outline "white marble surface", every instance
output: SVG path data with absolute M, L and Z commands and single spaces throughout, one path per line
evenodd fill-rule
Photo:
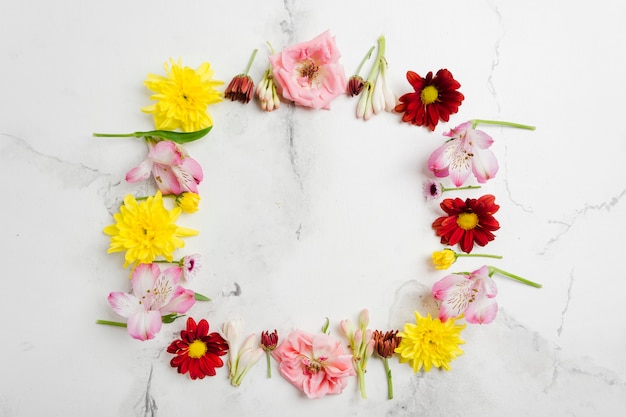
M 626 68 L 623 23 L 626 7 L 622 1 L 575 2 L 537 1 L 371 2 L 222 1 L 23 1 L 5 7 L 0 17 L 0 169 L 4 202 L 0 224 L 4 272 L 0 317 L 4 342 L 0 357 L 0 416 L 198 416 L 202 415 L 353 416 L 616 416 L 626 407 L 626 323 L 622 313 L 626 285 L 621 268 L 626 228 L 626 135 L 622 129 Z M 505 255 L 496 265 L 544 284 L 541 291 L 498 278 L 500 313 L 493 324 L 465 328 L 465 354 L 452 363 L 452 372 L 413 373 L 409 366 L 392 361 L 396 398 L 387 401 L 382 363 L 372 358 L 367 373 L 368 400 L 360 399 L 355 378 L 341 395 L 309 401 L 276 373 L 269 381 L 261 361 L 237 389 L 230 385 L 223 367 L 216 377 L 193 381 L 170 368 L 166 347 L 184 325 L 183 319 L 164 327 L 153 341 L 131 340 L 123 329 L 95 325 L 96 319 L 117 319 L 105 300 L 109 292 L 128 288 L 121 256 L 106 254 L 109 239 L 102 232 L 125 193 L 151 190 L 148 185 L 125 184 L 124 174 L 145 157 L 145 145 L 137 139 L 92 139 L 91 132 L 124 132 L 153 129 L 152 119 L 138 110 L 149 103 L 149 91 L 141 85 L 148 73 L 161 73 L 163 62 L 173 56 L 194 67 L 207 59 L 224 82 L 242 70 L 252 49 L 261 48 L 250 75 L 259 80 L 265 68 L 265 41 L 280 47 L 310 39 L 328 28 L 335 35 L 348 76 L 380 34 L 385 34 L 392 84 L 398 94 L 410 91 L 403 74 L 448 68 L 461 83 L 465 101 L 449 123 L 440 123 L 435 132 L 401 123 L 398 114 L 381 114 L 366 122 L 354 118 L 355 100 L 340 96 L 329 111 L 311 111 L 286 105 L 267 115 L 257 105 L 223 102 L 209 108 L 216 125 L 207 137 L 186 147 L 204 168 L 201 210 L 178 221 L 201 231 L 199 236 L 186 239 L 185 253 L 201 252 L 206 266 L 192 287 L 214 301 L 196 305 L 189 315 L 208 319 L 215 330 L 226 320 L 242 317 L 249 332 L 277 328 L 281 335 L 296 327 L 316 332 L 328 316 L 333 334 L 339 336 L 338 322 L 369 308 L 372 328 L 400 327 L 416 308 L 426 312 L 430 286 L 445 274 L 430 267 L 429 255 L 440 246 L 430 226 L 441 211 L 424 202 L 421 191 L 427 157 L 443 140 L 441 133 L 470 118 L 502 119 L 537 125 L 535 132 L 490 127 L 501 170 L 481 191 L 495 194 L 502 228 L 484 251 Z M 458 269 L 470 271 L 484 262 L 466 259 L 457 262 Z

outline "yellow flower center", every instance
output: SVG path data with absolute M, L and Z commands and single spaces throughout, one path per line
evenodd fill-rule
M 474 213 L 460 213 L 457 218 L 457 224 L 461 229 L 466 230 L 470 230 L 474 228 L 478 225 L 479 221 L 478 216 Z
M 421 100 L 423 104 L 427 105 L 432 103 L 436 101 L 438 98 L 438 91 L 435 86 L 429 85 L 423 89 L 420 95 Z
M 205 343 L 200 340 L 194 340 L 189 346 L 188 354 L 190 358 L 198 358 L 203 357 L 207 350 L 207 347 Z

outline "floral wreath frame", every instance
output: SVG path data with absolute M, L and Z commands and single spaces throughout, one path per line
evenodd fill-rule
M 93 133 L 98 137 L 127 137 L 144 138 L 149 148 L 147 159 L 127 173 L 125 181 L 132 183 L 153 179 L 158 188 L 156 195 L 144 197 L 126 196 L 114 223 L 104 228 L 111 241 L 108 253 L 125 252 L 125 268 L 131 266 L 131 292 L 110 292 L 108 301 L 114 311 L 127 322 L 97 320 L 98 324 L 126 327 L 131 337 L 140 340 L 152 339 L 162 326 L 186 315 L 196 302 L 209 302 L 208 298 L 181 285 L 196 277 L 202 265 L 199 253 L 174 259 L 173 253 L 184 246 L 184 239 L 199 232 L 175 224 L 179 214 L 197 212 L 200 199 L 198 187 L 204 176 L 200 164 L 188 154 L 182 145 L 200 139 L 210 132 L 213 122 L 206 108 L 225 99 L 246 104 L 255 99 L 265 112 L 277 111 L 284 102 L 311 109 L 330 109 L 330 102 L 340 95 L 359 96 L 355 116 L 365 121 L 382 112 L 402 114 L 402 121 L 434 131 L 440 121 L 447 122 L 464 100 L 460 85 L 446 68 L 423 76 L 407 70 L 406 78 L 413 90 L 398 98 L 390 87 L 385 38 L 378 38 L 377 52 L 366 80 L 360 76 L 363 65 L 371 58 L 375 45 L 369 49 L 354 74 L 348 80 L 339 59 L 341 55 L 330 32 L 326 31 L 312 40 L 287 47 L 276 53 L 270 45 L 269 65 L 257 87 L 248 73 L 257 53 L 255 48 L 244 72 L 235 76 L 222 93 L 218 88 L 223 82 L 214 80 L 210 64 L 205 62 L 195 70 L 172 60 L 165 64 L 166 77 L 149 73 L 144 85 L 155 93 L 151 98 L 155 103 L 141 110 L 153 116 L 157 130 L 118 134 Z M 495 273 L 538 288 L 542 286 L 492 265 L 485 265 L 474 271 L 449 274 L 433 285 L 432 294 L 440 306 L 439 317 L 423 316 L 415 310 L 415 323 L 406 323 L 401 330 L 369 330 L 369 310 L 360 311 L 356 324 L 347 319 L 339 322 L 344 341 L 328 335 L 328 319 L 319 333 L 310 333 L 297 329 L 280 339 L 277 330 L 243 335 L 243 320 L 226 321 L 218 332 L 210 332 L 208 321 L 187 318 L 186 327 L 166 350 L 174 355 L 169 364 L 194 380 L 214 376 L 224 364 L 222 357 L 226 355 L 231 385 L 239 386 L 250 369 L 265 355 L 267 362 L 267 375 L 271 377 L 271 359 L 276 360 L 281 375 L 311 399 L 343 392 L 349 377 L 357 376 L 362 397 L 366 399 L 365 376 L 368 359 L 375 355 L 383 360 L 387 378 L 389 399 L 394 398 L 389 359 L 395 356 L 412 367 L 415 372 L 428 372 L 433 367 L 450 371 L 450 362 L 463 353 L 461 332 L 467 324 L 489 324 L 497 315 Z M 448 138 L 428 159 L 428 168 L 436 178 L 450 178 L 455 187 L 446 187 L 434 177 L 425 181 L 423 191 L 426 200 L 439 201 L 445 192 L 475 189 L 482 185 L 464 185 L 471 175 L 481 184 L 485 184 L 496 175 L 498 168 L 496 157 L 489 149 L 494 140 L 478 125 L 494 125 L 533 130 L 533 126 L 501 121 L 472 119 L 443 134 Z M 432 253 L 434 268 L 446 270 L 460 257 L 503 258 L 499 255 L 471 253 L 475 245 L 484 246 L 494 239 L 499 226 L 494 216 L 499 208 L 493 195 L 487 194 L 477 199 L 445 198 L 439 205 L 445 213 L 431 224 L 445 248 Z M 168 209 L 164 201 L 168 197 L 174 198 L 174 208 Z

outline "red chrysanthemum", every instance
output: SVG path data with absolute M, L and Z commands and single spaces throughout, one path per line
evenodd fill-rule
M 215 368 L 222 367 L 224 363 L 220 357 L 226 354 L 228 350 L 228 343 L 217 333 L 209 333 L 209 325 L 207 321 L 203 319 L 197 323 L 190 316 L 187 320 L 187 325 L 186 330 L 181 330 L 181 339 L 173 341 L 167 348 L 167 352 L 177 355 L 172 359 L 170 363 L 172 367 L 177 367 L 179 373 L 183 374 L 189 372 L 189 376 L 194 380 L 198 378 L 202 379 L 206 376 L 213 376 L 217 374 Z
M 428 72 L 425 78 L 412 71 L 408 71 L 406 76 L 408 81 L 414 89 L 415 93 L 408 93 L 403 95 L 399 98 L 400 104 L 396 105 L 395 111 L 403 114 L 402 121 L 421 126 L 427 126 L 432 132 L 440 119 L 447 122 L 450 115 L 456 113 L 459 107 L 464 99 L 464 95 L 456 90 L 460 88 L 460 84 L 455 80 L 450 72 L 446 69 L 440 69 L 433 78 L 432 72 Z
M 499 206 L 495 204 L 495 197 L 489 194 L 476 199 L 467 198 L 464 202 L 461 198 L 449 199 L 444 199 L 440 205 L 447 215 L 440 217 L 433 222 L 432 226 L 435 230 L 437 235 L 441 237 L 441 244 L 454 245 L 458 243 L 462 251 L 469 253 L 473 249 L 474 243 L 480 246 L 484 246 L 495 238 L 493 231 L 498 230 L 500 226 L 498 222 L 492 215 L 498 211 Z

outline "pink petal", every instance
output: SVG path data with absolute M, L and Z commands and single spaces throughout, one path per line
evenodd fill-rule
M 482 279 L 480 285 L 480 292 L 484 292 L 485 296 L 489 298 L 495 298 L 498 292 L 497 287 L 495 282 L 491 277 L 487 277 L 487 278 Z
M 451 274 L 446 276 L 434 284 L 432 289 L 432 293 L 435 299 L 440 300 L 444 300 L 451 288 L 455 287 L 454 286 L 466 284 L 468 280 L 467 275 L 461 274 Z
M 152 339 L 157 332 L 161 330 L 162 322 L 161 315 L 158 311 L 138 310 L 129 316 L 127 326 L 128 333 L 134 338 L 140 340 L 145 340 Z
M 495 155 L 489 150 L 476 148 L 474 151 L 474 156 L 472 159 L 472 171 L 474 175 L 479 183 L 484 183 L 495 176 L 499 167 Z
M 303 367 L 301 363 L 301 358 L 297 360 L 287 360 L 279 362 L 279 371 L 283 377 L 293 385 L 299 389 L 303 391 L 305 382 L 309 375 L 305 374 Z
M 163 140 L 156 143 L 151 149 L 147 157 L 154 162 L 164 165 L 180 165 L 183 159 L 183 155 L 180 155 L 184 152 L 176 143 L 167 140 Z
M 460 138 L 469 131 L 472 130 L 472 123 L 470 120 L 459 125 L 447 132 L 442 135 L 452 138 Z
M 178 285 L 174 291 L 170 300 L 166 305 L 162 306 L 160 310 L 162 315 L 173 313 L 177 313 L 182 314 L 186 313 L 189 309 L 195 305 L 195 295 L 193 291 L 182 287 Z
M 161 273 L 161 271 L 157 264 L 151 263 L 149 264 L 140 264 L 134 269 L 131 280 L 132 291 L 135 296 L 140 299 L 143 297 L 149 295 L 152 299 L 152 291 L 157 280 Z
M 329 357 L 328 359 L 323 362 L 324 369 L 327 374 L 332 377 L 344 377 L 349 376 L 356 375 L 356 372 L 354 368 L 352 355 L 346 354 L 345 355 Z
M 192 192 L 198 194 L 198 185 L 200 181 L 195 178 L 191 172 L 181 167 L 172 167 L 172 172 L 173 172 L 180 187 L 181 192 Z
M 481 149 L 485 149 L 491 146 L 494 142 L 493 138 L 484 132 L 479 130 L 472 129 L 468 132 L 468 136 L 473 143 L 473 146 Z
M 149 178 L 152 168 L 152 162 L 148 160 L 144 160 L 141 164 L 128 171 L 125 178 L 127 182 L 132 183 L 145 180 Z
M 429 158 L 427 162 L 428 169 L 436 174 L 439 171 L 446 169 L 450 163 L 450 162 L 447 156 L 449 154 L 445 151 L 451 146 L 453 146 L 451 142 L 447 142 L 433 151 Z
M 182 169 L 183 169 L 191 174 L 197 184 L 199 184 L 203 179 L 203 171 L 200 164 L 194 159 L 190 157 L 186 157 L 183 161 L 181 165 Z
M 473 154 L 474 150 L 464 139 L 456 139 L 451 142 L 455 146 L 450 146 L 446 149 L 446 153 L 445 157 L 449 164 L 449 168 L 450 178 L 456 187 L 461 187 L 467 179 L 471 171 L 473 157 L 468 155 Z
M 160 278 L 168 281 L 169 285 L 173 286 L 179 282 L 183 272 L 182 267 L 177 265 L 168 268 L 163 271 Z
M 439 317 L 441 321 L 445 321 L 450 318 L 456 318 L 463 314 L 471 303 L 469 302 L 473 284 L 466 274 L 453 274 L 445 277 L 433 286 L 433 295 L 436 299 L 443 300 L 440 309 Z
M 302 390 L 308 397 L 313 399 L 317 398 L 321 398 L 328 394 L 331 389 L 327 376 L 324 372 L 321 371 L 309 376 L 303 380 Z
M 140 300 L 136 297 L 134 295 L 123 292 L 111 292 L 108 297 L 108 301 L 114 311 L 121 316 L 127 318 L 136 311 L 145 309 L 140 302 Z
M 153 164 L 152 173 L 156 181 L 159 188 L 163 195 L 174 194 L 178 195 L 178 194 L 182 193 L 182 189 L 178 179 L 176 175 L 171 166 L 164 165 L 155 163 Z
M 497 301 L 493 298 L 488 298 L 485 296 L 479 297 L 477 296 L 467 309 L 465 313 L 465 319 L 468 323 L 477 324 L 487 324 L 492 322 L 495 318 L 497 314 L 498 308 Z

